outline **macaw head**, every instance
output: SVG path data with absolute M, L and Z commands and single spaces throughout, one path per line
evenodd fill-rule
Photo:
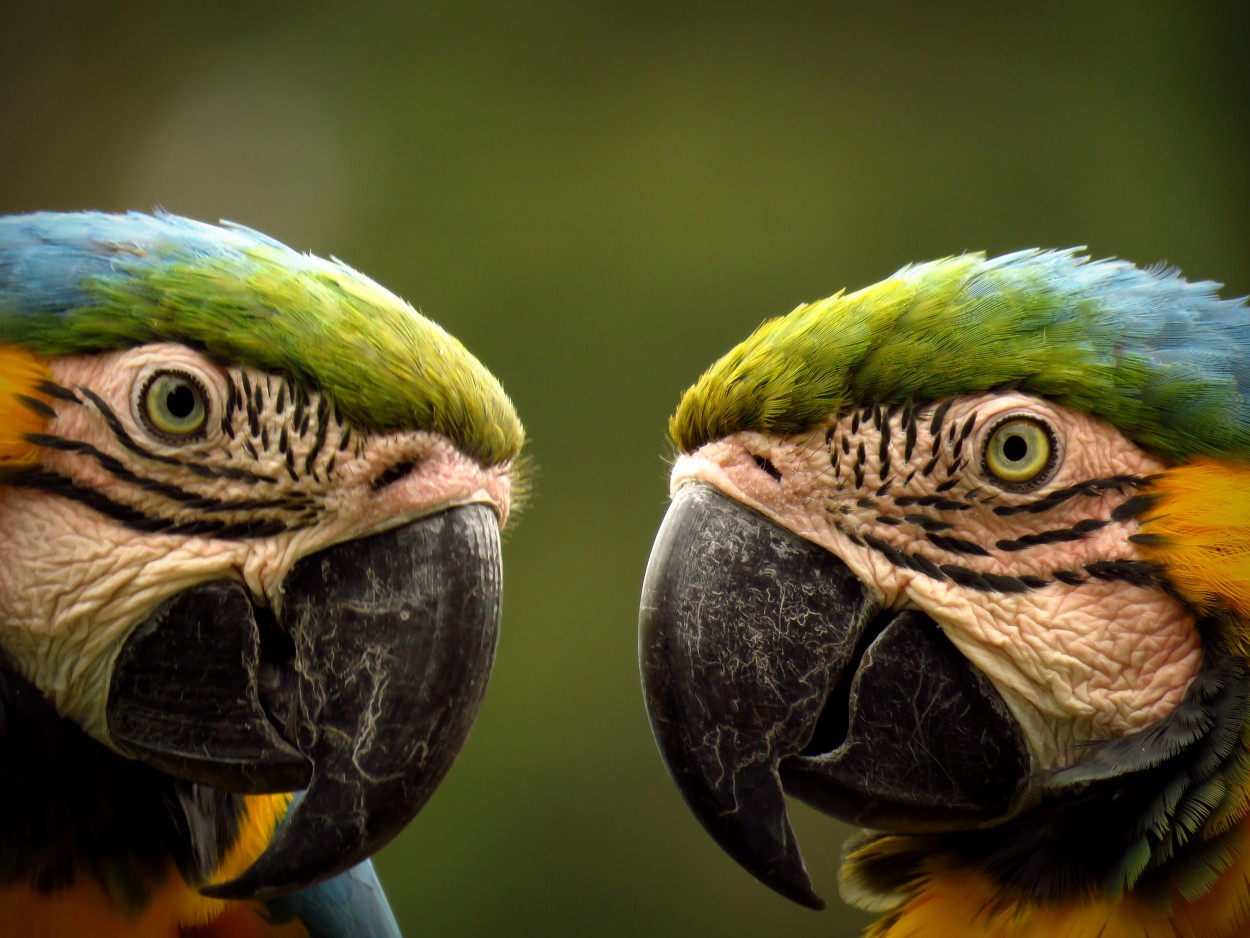
M 324 879 L 374 852 L 415 815 L 450 767 L 478 710 L 493 658 L 501 608 L 500 530 L 508 515 L 523 430 L 498 381 L 451 336 L 383 288 L 342 264 L 300 254 L 240 226 L 215 227 L 168 215 L 36 214 L 0 220 L 0 658 L 11 675 L 94 742 L 153 770 L 215 790 L 250 794 L 308 789 L 259 861 L 208 890 L 221 897 L 280 894 Z M 212 868 L 189 870 L 202 884 Z
M 640 651 L 646 699 L 660 751 L 693 812 L 721 845 L 759 879 L 799 902 L 819 907 L 786 814 L 785 794 L 876 832 L 851 849 L 842 880 L 846 896 L 878 911 L 896 905 L 936 848 L 985 860 L 1002 891 L 1043 899 L 1104 888 L 1112 895 L 1166 878 L 1187 896 L 1200 894 L 1227 863 L 1230 827 L 1247 806 L 1230 779 L 1245 771 L 1250 597 L 1250 323 L 1245 306 L 1168 271 L 1032 249 L 993 259 L 973 254 L 910 267 L 867 289 L 805 305 L 764 325 L 710 368 L 685 394 L 669 427 L 677 448 L 669 510 L 656 540 L 642 593 Z

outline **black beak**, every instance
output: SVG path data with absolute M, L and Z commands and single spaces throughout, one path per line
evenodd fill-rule
M 467 504 L 370 537 L 332 547 L 298 561 L 286 580 L 279 617 L 254 607 L 246 590 L 233 580 L 195 586 L 170 600 L 126 640 L 114 665 L 107 708 L 109 735 L 120 750 L 177 777 L 236 792 L 257 793 L 308 788 L 263 855 L 237 879 L 202 890 L 221 898 L 267 897 L 299 890 L 341 872 L 380 849 L 417 814 L 449 769 L 477 714 L 493 661 L 501 612 L 502 577 L 497 519 L 489 506 Z
M 915 610 L 885 611 L 839 558 L 702 483 L 682 486 L 659 529 L 646 574 L 640 613 L 640 656 L 645 698 L 660 752 L 689 807 L 713 838 L 754 876 L 790 899 L 816 909 L 825 905 L 814 892 L 789 822 L 784 797 L 786 791 L 843 820 L 887 829 L 921 831 L 973 825 L 1010 814 L 1023 789 L 1030 764 L 1022 735 L 996 690 L 944 637 L 934 622 Z

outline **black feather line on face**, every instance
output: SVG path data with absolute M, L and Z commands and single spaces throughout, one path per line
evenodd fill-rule
M 118 480 L 134 486 L 141 491 L 152 493 L 194 509 L 209 512 L 252 511 L 272 509 L 279 510 L 302 510 L 310 506 L 307 498 L 297 496 L 262 499 L 230 500 L 207 497 L 170 484 L 140 476 L 129 469 L 118 460 L 89 444 L 49 434 L 28 434 L 24 439 L 43 448 L 89 456 Z
M 1144 588 L 1159 588 L 1164 582 L 1157 564 L 1132 560 L 1098 561 L 1086 565 L 1080 570 L 1055 570 L 1046 575 L 1025 575 L 1013 576 L 980 572 L 959 564 L 933 561 L 895 546 L 877 537 L 855 532 L 836 522 L 835 527 L 854 541 L 883 555 L 894 566 L 919 572 L 936 580 L 949 582 L 988 593 L 1012 593 L 1036 590 L 1056 581 L 1076 586 L 1090 579 L 1119 580 Z M 993 508 L 997 515 L 1040 514 L 1079 496 L 1098 497 L 1111 490 L 1123 492 L 1145 482 L 1140 477 L 1119 475 L 1085 480 L 1019 505 Z M 948 554 L 993 557 L 986 545 L 944 533 L 955 528 L 954 523 L 913 512 L 891 519 L 879 514 L 876 521 L 896 527 L 903 523 L 919 526 L 928 542 Z M 1072 525 L 994 542 L 995 549 L 1010 553 L 1046 545 L 1080 540 L 1101 529 L 1123 512 L 1116 507 L 1110 519 L 1086 518 Z M 972 496 L 981 489 L 975 488 L 960 501 L 946 495 L 962 481 L 957 476 L 935 487 L 932 495 L 899 495 L 892 500 L 895 508 L 923 507 L 941 512 L 968 511 L 979 503 Z M 878 509 L 874 500 L 860 497 L 858 507 Z M 877 498 L 887 495 L 890 485 L 882 485 Z M 865 452 L 862 441 L 857 452 Z M 1130 497 L 1125 504 L 1142 497 Z M 965 420 L 964 430 L 971 425 Z
M 1011 552 L 1023 550 L 1033 547 L 1079 540 L 1107 525 L 1111 521 L 1089 517 L 1069 527 L 1024 535 L 1016 539 L 996 541 L 996 547 L 1000 550 Z
M 271 536 L 293 528 L 281 519 L 252 518 L 238 523 L 217 519 L 198 519 L 187 521 L 179 521 L 147 514 L 139 509 L 119 503 L 92 488 L 80 485 L 67 477 L 53 472 L 27 470 L 13 475 L 5 483 L 12 486 L 51 493 L 82 504 L 136 531 L 173 535 L 209 536 L 221 539 L 251 539 Z
M 1083 480 L 1011 505 L 988 506 L 1001 494 L 994 490 L 983 496 L 984 486 L 967 477 L 965 459 L 958 453 L 977 428 L 977 412 L 948 422 L 951 401 L 937 403 L 928 422 L 933 435 L 931 453 L 923 469 L 910 468 L 902 489 L 919 473 L 927 478 L 942 460 L 954 454 L 942 481 L 925 487 L 925 494 L 892 494 L 895 480 L 890 473 L 891 444 L 898 439 L 909 454 L 916 447 L 916 428 L 926 407 L 915 408 L 910 401 L 892 404 L 887 410 L 874 403 L 851 412 L 844 419 L 824 428 L 823 438 L 839 493 L 845 490 L 839 453 L 853 454 L 849 464 L 855 488 L 863 491 L 869 469 L 869 452 L 876 457 L 880 483 L 874 492 L 850 497 L 837 512 L 848 514 L 852 505 L 874 512 L 879 534 L 913 525 L 919 527 L 926 542 L 948 557 L 924 557 L 886 539 L 832 519 L 831 524 L 854 544 L 868 547 L 897 567 L 919 572 L 930 578 L 989 593 L 1023 593 L 1055 584 L 1081 585 L 1091 578 L 1122 581 L 1144 588 L 1160 588 L 1163 584 L 1158 566 L 1138 560 L 1096 561 L 1076 569 L 1054 569 L 1013 575 L 978 571 L 958 561 L 963 557 L 986 558 L 1084 539 L 1116 520 L 1137 516 L 1144 496 L 1131 496 L 1106 518 L 1084 518 L 1068 526 L 1029 533 L 984 544 L 960 535 L 955 521 L 906 510 L 915 507 L 939 513 L 967 512 L 984 504 L 998 516 L 1041 515 L 1076 498 L 1099 498 L 1110 492 L 1129 493 L 1147 481 L 1136 475 L 1117 475 Z M 869 427 L 870 422 L 878 428 L 875 441 L 870 430 L 852 441 L 858 429 Z M 882 499 L 905 511 L 892 516 Z M 893 420 L 899 420 L 898 433 L 894 433 Z
M 1121 491 L 1142 486 L 1148 481 L 1143 477 L 1131 475 L 1120 475 L 1104 478 L 1087 480 L 1062 489 L 1056 490 L 1032 501 L 1010 506 L 1000 506 L 993 509 L 996 515 L 1009 516 L 1021 513 L 1043 513 L 1077 496 L 1099 497 L 1108 491 Z M 1127 506 L 1133 505 L 1135 499 L 1129 498 L 1112 513 L 1111 519 L 1117 521 L 1126 520 L 1136 516 L 1138 506 L 1134 505 L 1131 513 L 1125 516 L 1123 512 Z
M 304 473 L 311 473 L 313 466 L 325 443 L 329 426 L 330 408 L 327 398 L 323 396 L 319 399 L 316 413 L 317 425 L 316 435 L 312 446 L 305 460 Z
M 263 375 L 253 380 L 245 370 L 225 375 L 221 446 L 214 454 L 205 448 L 167 453 L 153 450 L 131 434 L 108 402 L 90 387 L 79 386 L 73 391 L 47 381 L 42 389 L 53 400 L 72 402 L 94 412 L 120 451 L 52 433 L 27 434 L 25 439 L 39 448 L 88 458 L 126 488 L 105 492 L 75 472 L 49 471 L 41 467 L 15 471 L 5 482 L 15 486 L 48 492 L 78 502 L 133 530 L 164 535 L 198 535 L 230 540 L 262 538 L 310 526 L 323 509 L 316 485 L 328 481 L 335 460 L 333 452 L 323 473 L 315 465 L 333 428 L 339 452 L 350 447 L 352 428 L 332 418 L 335 412 L 329 399 L 319 395 L 315 405 L 281 375 Z M 226 480 L 235 483 L 274 485 L 289 479 L 294 489 L 267 497 L 218 497 L 195 491 L 199 480 Z M 259 409 L 289 398 L 299 407 L 304 425 L 316 418 L 316 435 L 307 459 L 295 455 L 296 447 L 310 440 L 295 440 L 289 421 L 271 419 L 276 414 Z M 237 465 L 246 458 L 260 463 L 269 446 L 276 444 L 284 472 L 276 476 Z M 308 468 L 305 475 L 299 474 L 301 464 Z M 216 517 L 189 517 L 192 513 Z M 204 462 L 203 457 L 220 457 Z
M 82 401 L 73 391 L 57 384 L 51 381 L 41 381 L 37 386 L 37 390 L 46 395 L 53 398 L 72 403 L 81 405 Z
M 57 414 L 56 410 L 44 401 L 25 394 L 18 393 L 14 395 L 21 404 L 38 416 L 44 419 L 52 419 L 56 418 Z
M 939 404 L 935 410 L 930 423 L 929 431 L 930 435 L 933 440 L 933 451 L 935 453 L 940 442 L 940 435 L 946 414 L 953 401 L 947 400 Z
M 153 452 L 142 446 L 132 438 L 112 409 L 104 400 L 88 388 L 80 386 L 79 391 L 85 396 L 102 416 L 114 437 L 123 447 L 141 458 L 155 463 L 183 468 L 203 478 L 219 478 L 243 481 L 270 483 L 277 482 L 273 477 L 233 467 L 213 466 L 188 460 L 180 459 Z

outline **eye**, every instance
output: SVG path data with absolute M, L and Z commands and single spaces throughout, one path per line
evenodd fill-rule
M 1048 425 L 1042 421 L 1031 417 L 1014 417 L 1005 420 L 993 428 L 986 441 L 983 458 L 985 470 L 996 479 L 1010 487 L 1030 487 L 1046 480 L 1056 461 L 1056 447 L 1053 433 Z
M 158 371 L 149 378 L 139 395 L 139 414 L 150 431 L 169 442 L 180 442 L 201 436 L 208 419 L 207 395 L 200 381 L 188 373 L 176 371 Z

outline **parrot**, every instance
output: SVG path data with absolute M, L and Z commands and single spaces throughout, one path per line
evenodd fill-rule
M 399 932 L 369 858 L 415 816 L 448 772 L 479 710 L 494 658 L 502 609 L 501 532 L 522 486 L 524 429 L 499 381 L 451 335 L 389 291 L 344 264 L 299 252 L 239 224 L 211 225 L 166 213 L 41 212 L 0 218 L 0 932 L 21 937 L 227 938 L 389 936 Z
M 874 915 L 870 938 L 1228 938 L 1250 933 L 1250 309 L 1212 282 L 1187 281 L 1177 269 L 1093 257 L 1077 249 L 971 253 L 908 266 L 872 286 L 809 303 L 763 323 L 685 391 L 668 425 L 674 448 L 667 507 L 646 566 L 639 611 L 639 667 L 651 727 L 666 768 L 691 811 L 716 843 L 758 880 L 802 906 L 824 908 L 807 872 L 787 808 L 787 795 L 856 828 L 843 846 L 838 885 L 843 900 Z

